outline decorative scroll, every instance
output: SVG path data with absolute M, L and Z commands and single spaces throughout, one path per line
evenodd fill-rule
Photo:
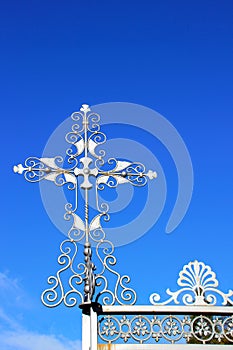
M 60 248 L 61 253 L 58 259 L 58 262 L 61 268 L 55 275 L 48 278 L 48 284 L 52 286 L 47 289 L 42 293 L 41 298 L 44 305 L 48 307 L 54 307 L 59 305 L 63 302 L 68 307 L 73 307 L 78 303 L 82 303 L 84 300 L 83 294 L 80 290 L 79 286 L 83 283 L 86 273 L 86 267 L 84 263 L 79 263 L 77 264 L 76 260 L 78 251 L 78 247 L 76 242 L 67 239 L 61 243 Z M 68 279 L 68 282 L 63 280 L 63 273 L 68 270 L 71 274 Z
M 140 163 L 133 163 L 125 161 L 120 161 L 112 158 L 108 160 L 108 164 L 113 165 L 113 167 L 106 171 L 99 169 L 100 176 L 97 180 L 97 190 L 101 190 L 105 187 L 102 185 L 106 185 L 109 187 L 114 188 L 118 186 L 119 184 L 128 183 L 138 187 L 143 186 L 147 183 L 148 179 L 152 179 L 157 177 L 156 172 L 149 171 L 147 174 L 145 171 L 145 166 Z
M 231 298 L 233 295 L 233 290 L 229 290 L 227 294 L 217 289 L 219 284 L 215 274 L 212 270 L 210 266 L 206 265 L 202 262 L 195 261 L 191 262 L 184 266 L 182 271 L 179 273 L 179 277 L 176 283 L 182 288 L 174 292 L 173 292 L 168 289 L 166 291 L 170 298 L 163 302 L 159 302 L 160 298 L 160 294 L 154 293 L 150 296 L 150 302 L 154 305 L 166 305 L 171 303 L 180 304 L 181 302 L 186 305 L 217 305 L 219 298 L 221 298 L 221 305 L 233 305 L 233 299 Z
M 136 293 L 133 289 L 129 287 L 130 277 L 126 275 L 120 275 L 114 268 L 117 262 L 114 252 L 114 248 L 113 243 L 106 239 L 106 235 L 101 226 L 101 218 L 104 214 L 100 214 L 94 218 L 90 224 L 89 243 L 84 243 L 84 257 L 85 263 L 80 263 L 77 255 L 79 246 L 78 242 L 82 241 L 85 235 L 84 229 L 85 225 L 81 218 L 74 214 L 74 225 L 69 232 L 69 240 L 64 240 L 60 247 L 61 254 L 58 259 L 59 264 L 62 268 L 57 272 L 56 276 L 49 276 L 48 281 L 52 286 L 44 291 L 41 298 L 43 304 L 49 307 L 54 307 L 63 302 L 67 306 L 74 306 L 78 303 L 94 300 L 104 305 L 113 305 L 117 303 L 121 305 L 125 304 L 132 305 L 136 303 Z M 69 284 L 65 286 L 63 275 L 68 276 Z M 92 255 L 98 263 L 96 267 L 92 261 Z M 95 249 L 91 248 L 90 241 L 96 244 Z M 81 292 L 84 284 L 84 294 Z
M 38 182 L 42 180 L 46 180 L 54 182 L 58 186 L 62 186 L 66 184 L 69 184 L 68 188 L 71 190 L 76 187 L 76 178 L 72 172 L 74 168 L 68 169 L 64 169 L 59 167 L 59 163 L 63 164 L 63 158 L 59 156 L 52 158 L 44 158 L 30 157 L 25 161 L 25 165 L 19 164 L 13 168 L 15 173 L 24 174 L 25 179 L 30 182 Z
M 136 300 L 136 294 L 135 290 L 129 287 L 130 279 L 129 275 L 120 275 L 114 268 L 117 262 L 117 260 L 114 254 L 114 248 L 113 243 L 105 239 L 105 234 L 103 230 L 99 229 L 92 234 L 96 235 L 102 233 L 103 238 L 99 240 L 97 245 L 95 249 L 96 255 L 100 263 L 100 268 L 96 274 L 96 286 L 98 290 L 98 294 L 96 296 L 95 301 L 100 303 L 104 305 L 113 305 L 117 303 L 121 305 L 131 305 L 135 304 Z M 109 276 L 111 275 L 111 280 L 114 280 L 112 287 L 111 285 Z
M 150 343 L 157 342 L 174 344 L 175 343 L 193 342 L 201 344 L 217 344 L 222 343 L 229 344 L 233 344 L 233 316 L 209 316 L 205 315 L 191 316 L 176 316 L 172 315 L 160 316 L 147 316 L 145 315 L 129 316 L 124 315 L 120 317 L 107 315 L 101 318 L 98 323 L 98 335 L 100 340 L 109 343 L 127 343 Z

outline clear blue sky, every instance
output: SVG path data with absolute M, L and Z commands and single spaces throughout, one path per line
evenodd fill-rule
M 24 1 L 8 0 L 0 4 L 1 86 L 1 101 L 0 108 L 2 128 L 1 144 L 2 154 L 1 181 L 2 188 L 1 215 L 1 230 L 2 234 L 0 276 L 0 338 L 1 350 L 36 350 L 40 348 L 62 350 L 78 348 L 81 335 L 80 313 L 79 309 L 46 309 L 40 302 L 41 291 L 46 287 L 46 277 L 57 269 L 56 259 L 60 242 L 64 238 L 51 223 L 42 205 L 38 186 L 29 184 L 21 177 L 12 173 L 12 166 L 22 162 L 30 155 L 40 155 L 49 136 L 55 128 L 84 102 L 92 105 L 117 101 L 132 102 L 150 107 L 165 116 L 177 129 L 188 147 L 193 163 L 195 183 L 192 201 L 188 212 L 181 224 L 171 235 L 166 235 L 164 231 L 176 194 L 176 185 L 174 166 L 169 156 L 161 149 L 157 155 L 168 178 L 168 201 L 158 223 L 145 235 L 134 243 L 117 249 L 120 271 L 133 275 L 133 284 L 140 295 L 140 302 L 147 303 L 150 293 L 156 291 L 163 292 L 168 286 L 175 291 L 178 272 L 184 264 L 196 258 L 210 264 L 216 272 L 220 282 L 220 288 L 225 291 L 233 287 L 232 255 L 233 201 L 232 121 L 233 103 L 233 5 L 232 1 L 148 1 L 73 1 Z

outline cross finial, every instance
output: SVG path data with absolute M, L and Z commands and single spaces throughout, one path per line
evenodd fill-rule
M 82 107 L 80 109 L 81 112 L 85 112 L 86 113 L 90 111 L 89 105 L 87 104 L 82 104 Z
M 66 269 L 71 269 L 72 275 L 69 280 L 69 290 L 65 291 L 61 281 L 60 274 L 64 267 L 54 276 L 50 276 L 48 282 L 53 285 L 42 294 L 42 302 L 48 306 L 56 306 L 63 301 L 67 306 L 71 302 L 69 298 L 71 293 L 76 293 L 82 301 L 91 303 L 96 287 L 102 285 L 104 293 L 108 293 L 111 297 L 103 298 L 103 302 L 108 302 L 112 298 L 112 303 L 116 302 L 121 303 L 117 292 L 119 285 L 125 293 L 121 293 L 123 301 L 136 302 L 136 293 L 124 284 L 129 282 L 129 276 L 121 276 L 113 270 L 112 265 L 116 263 L 116 259 L 113 255 L 114 248 L 112 243 L 106 239 L 106 235 L 102 227 L 101 220 L 109 221 L 108 203 L 99 203 L 99 192 L 106 187 L 113 188 L 121 184 L 129 183 L 135 186 L 145 186 L 148 180 L 156 179 L 157 173 L 151 170 L 146 171 L 145 166 L 138 162 L 124 161 L 114 158 L 104 161 L 105 152 L 102 150 L 97 153 L 97 147 L 106 142 L 106 136 L 100 129 L 99 123 L 100 119 L 99 115 L 91 111 L 89 105 L 83 104 L 79 112 L 75 112 L 71 116 L 73 123 L 71 131 L 66 134 L 65 138 L 70 147 L 66 152 L 66 160 L 60 156 L 45 158 L 30 157 L 26 160 L 24 165 L 20 164 L 13 167 L 14 173 L 23 174 L 26 180 L 30 182 L 38 182 L 42 180 L 50 181 L 59 186 L 67 185 L 69 190 L 73 190 L 74 194 L 73 203 L 66 203 L 64 219 L 72 222 L 68 234 L 68 238 L 61 245 L 61 257 L 67 259 Z M 96 195 L 96 214 L 91 218 L 89 208 L 89 192 L 94 188 Z M 77 242 L 84 242 L 84 263 L 75 264 L 78 249 Z M 114 273 L 118 276 L 113 293 L 108 286 L 108 281 L 105 276 L 106 272 Z M 92 262 L 92 254 L 91 241 L 96 244 L 96 254 L 103 268 L 98 270 Z M 84 209 L 78 206 L 79 201 L 80 189 L 84 191 Z M 84 296 L 76 287 L 84 282 Z M 65 244 L 71 244 L 74 252 L 71 257 L 71 248 L 65 248 Z M 98 250 L 103 247 L 104 258 L 101 258 Z M 123 298 L 126 292 L 130 293 L 132 297 Z M 70 166 L 64 167 L 65 160 Z M 60 286 L 60 297 L 57 291 Z M 91 176 L 95 181 L 90 182 Z M 79 186 L 80 176 L 82 181 Z

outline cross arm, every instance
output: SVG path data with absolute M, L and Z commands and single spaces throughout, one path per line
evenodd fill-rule
M 109 164 L 114 164 L 114 168 L 108 171 L 99 171 L 99 176 L 97 180 L 97 185 L 98 189 L 103 189 L 103 185 L 107 185 L 109 187 L 115 187 L 119 184 L 130 183 L 134 186 L 140 187 L 145 185 L 149 179 L 151 180 L 157 178 L 157 172 L 150 170 L 146 172 L 144 165 L 138 162 L 119 161 L 113 158 L 108 161 Z
M 68 183 L 70 184 L 69 189 L 74 189 L 76 186 L 76 177 L 73 173 L 73 168 L 69 169 L 65 169 L 61 167 L 59 167 L 59 163 L 63 163 L 63 158 L 59 156 L 52 158 L 43 158 L 31 157 L 27 158 L 24 165 L 20 164 L 14 166 L 13 169 L 14 173 L 23 174 L 26 180 L 30 182 L 38 182 L 42 180 L 46 180 L 54 182 L 57 186 L 61 186 Z

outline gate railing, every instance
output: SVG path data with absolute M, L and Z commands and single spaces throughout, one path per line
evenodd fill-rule
M 121 344 L 145 344 L 146 346 L 150 344 L 178 344 L 186 343 L 188 346 L 191 342 L 202 344 L 214 343 L 219 344 L 232 344 L 233 349 L 233 310 L 232 306 L 154 306 L 143 305 L 139 306 L 103 306 L 98 312 L 98 343 L 100 347 L 104 344 L 114 344 L 118 346 Z
M 144 349 L 149 347 L 162 348 L 172 345 L 174 349 L 182 348 L 188 346 L 190 350 L 205 345 L 205 349 L 214 345 L 214 349 L 218 349 L 219 346 L 226 345 L 233 350 L 233 301 L 232 299 L 233 293 L 232 289 L 225 293 L 218 289 L 218 281 L 215 274 L 210 267 L 202 262 L 194 261 L 184 266 L 177 281 L 178 286 L 182 287 L 173 293 L 169 288 L 166 292 L 170 296 L 166 301 L 160 302 L 160 295 L 154 292 L 150 297 L 150 302 L 154 305 L 109 305 L 97 305 L 95 309 L 98 316 L 98 349 L 105 350 L 110 347 L 123 350 L 128 349 L 133 345 L 135 350 L 140 349 Z

